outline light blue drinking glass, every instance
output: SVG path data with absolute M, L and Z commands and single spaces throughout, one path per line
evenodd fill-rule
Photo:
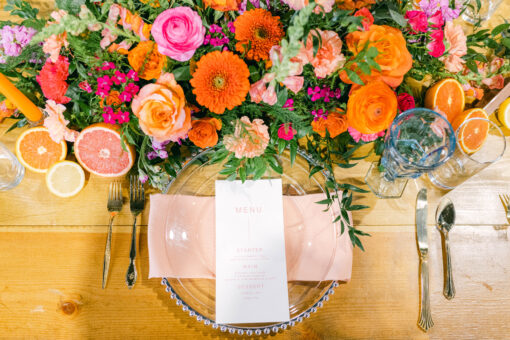
M 0 191 L 3 191 L 11 189 L 15 187 L 20 183 L 23 178 L 25 173 L 25 169 L 15 156 L 4 144 L 0 143 Z
M 416 108 L 404 112 L 395 118 L 386 135 L 385 146 L 380 165 L 376 163 L 372 164 L 366 176 L 365 181 L 373 193 L 380 198 L 397 198 L 401 196 L 409 178 L 417 178 L 423 174 L 432 171 L 446 162 L 452 155 L 455 149 L 455 134 L 450 124 L 445 117 L 434 111 L 423 108 Z

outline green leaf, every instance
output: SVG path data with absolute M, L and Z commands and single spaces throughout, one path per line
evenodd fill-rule
M 285 89 L 278 91 L 277 96 L 277 103 L 278 105 L 283 106 L 288 98 L 288 92 L 287 88 L 283 88 Z
M 366 56 L 371 59 L 373 59 L 378 56 L 379 52 L 377 48 L 372 46 L 366 52 Z
M 470 60 L 466 62 L 466 66 L 473 72 L 476 73 L 478 73 L 478 69 L 476 64 L 474 60 Z
M 369 206 L 363 205 L 351 205 L 346 209 L 350 211 L 361 210 L 369 208 Z
M 309 176 L 310 178 L 316 173 L 323 170 L 323 167 L 319 166 L 314 166 L 311 170 Z
M 163 166 L 166 172 L 173 177 L 175 177 L 177 176 L 177 172 L 173 169 L 169 163 L 164 163 L 164 165 Z
M 318 35 L 312 35 L 313 43 L 313 56 L 315 57 L 317 55 L 318 51 L 320 48 L 322 43 L 320 34 L 316 34 Z
M 246 180 L 246 168 L 244 167 L 240 167 L 239 172 L 239 176 L 243 184 Z
M 503 32 L 504 31 L 508 30 L 510 28 L 510 24 L 509 23 L 505 23 L 497 26 L 493 29 L 491 34 L 493 37 Z
M 297 150 L 298 146 L 296 141 L 291 141 L 290 146 L 290 155 L 291 167 L 294 163 L 296 158 L 297 152 Z
M 213 157 L 211 159 L 211 164 L 214 164 L 222 161 L 228 156 L 229 152 L 228 150 L 222 150 L 214 153 Z
M 363 81 L 361 79 L 356 72 L 353 71 L 347 68 L 346 71 L 349 79 L 355 83 L 359 85 L 364 85 Z
M 332 200 L 330 199 L 325 199 L 320 201 L 314 202 L 317 204 L 326 204 L 328 205 L 332 203 Z
M 510 38 L 502 38 L 501 43 L 502 41 L 502 43 L 506 48 L 510 49 Z
M 364 74 L 370 75 L 371 73 L 371 69 L 368 63 L 359 63 L 358 65 L 361 70 Z
M 336 163 L 337 166 L 341 168 L 351 168 L 357 165 L 359 163 Z
M 56 4 L 59 9 L 62 9 L 67 11 L 72 14 L 78 14 L 80 11 L 81 5 L 85 5 L 85 0 L 55 0 Z
M 400 26 L 403 27 L 407 26 L 407 22 L 405 18 L 399 13 L 391 9 L 389 9 L 389 11 L 390 15 L 395 22 Z
M 281 166 L 277 163 L 275 164 L 271 162 L 268 162 L 270 166 L 273 170 L 279 174 L 283 174 L 283 170 Z
M 339 184 L 339 186 L 341 189 L 350 190 L 354 192 L 363 193 L 368 193 L 369 191 L 363 189 L 351 184 L 343 183 L 344 184 Z
M 173 75 L 174 74 L 176 81 L 188 81 L 191 79 L 190 70 L 188 65 L 184 66 L 182 66 L 172 70 Z
M 285 140 L 281 139 L 279 139 L 278 142 L 278 153 L 281 154 L 284 150 L 286 146 L 287 142 Z
M 217 22 L 223 17 L 224 13 L 225 12 L 219 11 L 215 11 L 214 14 L 214 22 Z
M 265 174 L 267 167 L 266 163 L 262 162 L 259 164 L 257 164 L 257 167 L 254 174 L 253 179 L 255 180 L 259 179 Z

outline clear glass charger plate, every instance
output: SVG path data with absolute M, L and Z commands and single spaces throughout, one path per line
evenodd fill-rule
M 192 228 L 188 224 L 199 225 L 214 228 L 215 221 L 200 221 L 205 216 L 211 216 L 215 208 L 213 199 L 207 205 L 193 216 L 194 222 L 183 223 L 180 213 L 169 213 L 166 221 L 165 234 L 166 254 L 171 265 L 178 258 L 187 258 L 204 271 L 210 273 L 210 278 L 163 278 L 162 283 L 179 306 L 192 317 L 205 324 L 232 333 L 251 335 L 267 334 L 288 328 L 308 317 L 326 302 L 338 282 L 325 279 L 332 266 L 336 250 L 339 225 L 331 223 L 322 227 L 320 234 L 307 232 L 304 224 L 302 208 L 289 200 L 284 205 L 285 213 L 293 216 L 292 221 L 285 221 L 285 235 L 287 272 L 306 260 L 304 253 L 321 252 L 323 261 L 316 263 L 315 276 L 319 281 L 288 281 L 289 307 L 290 321 L 274 323 L 220 324 L 215 322 L 215 282 L 214 277 L 215 259 L 207 255 L 206 248 L 214 248 L 215 238 L 209 233 Z M 184 195 L 196 197 L 215 197 L 215 180 L 226 180 L 227 176 L 219 173 L 223 168 L 221 163 L 211 164 L 212 151 L 207 150 L 191 158 L 170 184 L 165 193 L 172 195 Z M 283 175 L 269 169 L 262 178 L 281 178 L 283 195 L 294 196 L 313 194 L 322 194 L 326 198 L 324 186 L 325 176 L 319 172 L 310 177 L 306 153 L 299 153 L 292 166 L 288 152 L 278 157 L 283 170 Z M 331 215 L 331 221 L 334 220 L 333 212 L 323 212 Z

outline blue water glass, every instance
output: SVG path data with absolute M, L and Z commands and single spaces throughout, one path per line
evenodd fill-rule
M 445 117 L 431 110 L 423 108 L 415 108 L 402 113 L 394 120 L 387 133 L 385 143 L 385 149 L 381 161 L 381 169 L 373 163 L 365 179 L 368 186 L 379 198 L 393 198 L 400 197 L 409 178 L 417 178 L 424 173 L 432 171 L 446 162 L 452 155 L 455 149 L 455 134 L 450 124 Z

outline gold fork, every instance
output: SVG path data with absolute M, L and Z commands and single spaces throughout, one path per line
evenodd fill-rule
M 506 217 L 509 223 L 510 223 L 510 195 L 506 194 L 500 194 L 499 196 L 505 209 L 506 213 Z
M 111 250 L 112 225 L 115 216 L 121 211 L 123 202 L 122 197 L 122 186 L 120 182 L 112 182 L 109 186 L 108 199 L 107 208 L 110 214 L 110 218 L 104 256 L 104 257 L 102 287 L 104 290 L 106 285 L 109 269 Z

